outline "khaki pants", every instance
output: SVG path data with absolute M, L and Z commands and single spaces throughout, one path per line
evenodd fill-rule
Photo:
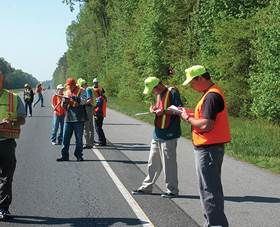
M 94 134 L 93 117 L 93 108 L 90 104 L 90 106 L 86 106 L 86 112 L 88 117 L 88 121 L 85 122 L 84 127 L 84 134 L 87 147 L 88 146 L 93 146 L 94 142 Z
M 12 184 L 14 173 L 16 166 L 16 160 L 15 153 L 16 143 L 14 139 L 7 139 L 9 140 L 0 141 L 0 208 L 9 208 L 10 205 L 12 200 Z
M 152 188 L 160 174 L 162 169 L 164 174 L 165 184 L 166 182 L 167 193 L 179 194 L 178 185 L 177 164 L 176 155 L 177 139 L 170 139 L 172 140 L 160 141 L 152 140 L 151 145 L 148 163 L 148 173 L 142 184 L 142 185 L 139 189 L 147 192 L 151 192 Z

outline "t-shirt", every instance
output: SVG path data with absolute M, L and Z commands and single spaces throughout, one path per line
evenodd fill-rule
M 61 116 L 65 115 L 66 110 L 61 106 L 62 101 L 62 97 L 55 95 L 53 95 L 52 100 L 52 105 L 55 107 L 54 112 L 56 116 Z
M 178 138 L 181 136 L 180 117 L 181 116 L 175 115 L 171 115 L 170 124 L 169 128 L 163 129 L 155 127 L 153 134 L 153 139 L 156 140 L 166 140 Z M 170 94 L 170 105 L 173 105 L 178 107 L 183 105 L 182 104 L 182 103 L 179 92 L 177 89 L 171 89 Z M 163 95 L 165 95 L 165 93 L 160 94 Z
M 207 94 L 202 105 L 202 113 L 204 118 L 207 119 L 215 120 L 218 113 L 224 110 L 224 101 L 221 95 L 217 93 L 213 92 L 211 92 Z

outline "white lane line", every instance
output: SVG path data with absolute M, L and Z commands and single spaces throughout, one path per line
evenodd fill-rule
M 122 183 L 112 169 L 99 150 L 95 148 L 92 148 L 93 151 L 101 162 L 107 172 L 112 179 L 115 184 L 123 196 L 126 200 L 129 205 L 132 209 L 137 217 L 141 222 L 143 227 L 154 227 L 154 226 L 150 220 L 141 208 Z

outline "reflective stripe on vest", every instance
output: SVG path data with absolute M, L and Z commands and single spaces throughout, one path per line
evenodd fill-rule
M 157 101 L 156 106 L 161 109 L 165 111 L 170 105 L 170 93 L 173 88 L 171 86 L 161 98 L 159 94 L 157 97 Z M 170 115 L 168 115 L 164 113 L 162 116 L 156 116 L 155 123 L 156 127 L 159 128 L 164 129 L 169 127 L 170 123 Z
M 207 94 L 211 92 L 214 92 L 218 94 L 223 98 L 224 102 L 224 107 L 223 111 L 219 112 L 216 117 L 214 124 L 213 129 L 208 132 L 200 132 L 200 129 L 196 127 L 192 127 L 192 139 L 195 146 L 207 145 L 223 143 L 229 142 L 231 138 L 230 133 L 228 118 L 226 102 L 225 101 L 225 97 L 223 93 L 219 87 L 215 85 L 213 85 L 203 96 L 197 105 L 195 109 L 195 115 L 194 115 L 196 119 L 202 118 L 203 114 L 202 106 L 204 102 L 204 100 Z
M 0 119 L 4 119 L 6 118 L 12 120 L 17 118 L 17 104 L 18 106 L 17 99 L 17 95 L 10 92 L 6 90 L 3 90 L 3 92 L 0 98 Z M 8 127 L 1 124 L 0 125 L 0 138 L 19 138 L 20 132 L 20 126 L 14 126 Z

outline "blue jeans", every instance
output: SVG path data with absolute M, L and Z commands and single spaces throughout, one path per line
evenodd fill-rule
M 63 146 L 61 151 L 62 157 L 62 158 L 66 160 L 69 159 L 69 149 L 71 138 L 74 131 L 76 141 L 76 145 L 75 149 L 74 154 L 77 159 L 80 158 L 82 158 L 83 154 L 82 152 L 83 150 L 83 138 L 84 122 L 65 122 L 64 125 L 63 136 L 63 140 L 62 142 Z
M 60 144 L 62 143 L 63 130 L 64 126 L 64 115 L 62 116 L 58 116 L 54 114 L 53 119 L 53 124 L 51 138 L 51 142 L 56 142 L 56 138 L 58 142 L 58 144 Z M 58 136 L 57 138 L 57 134 L 58 130 L 60 124 L 60 131 Z
M 43 107 L 43 97 L 42 93 L 38 93 L 38 100 L 34 103 L 33 107 L 35 107 L 37 104 L 38 103 L 41 101 L 41 107 Z
M 25 102 L 25 106 L 26 116 L 28 113 L 28 108 L 29 110 L 29 115 L 32 116 L 32 102 Z

